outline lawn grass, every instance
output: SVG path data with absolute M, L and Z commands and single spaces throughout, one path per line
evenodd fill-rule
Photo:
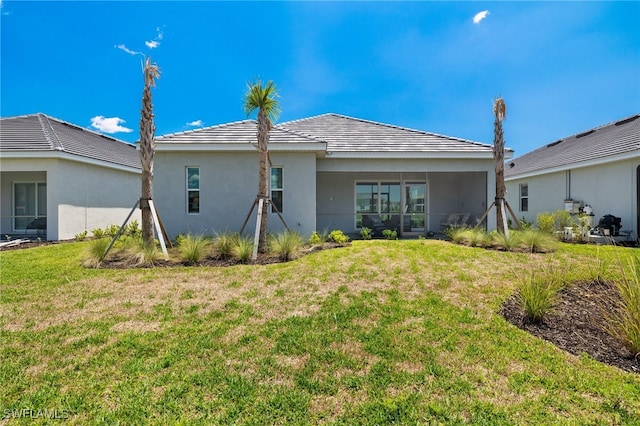
M 596 257 L 606 264 L 628 255 L 633 249 L 562 244 L 553 254 L 506 253 L 427 240 L 399 241 L 355 241 L 352 246 L 316 252 L 289 263 L 265 265 L 239 265 L 225 268 L 191 267 L 117 270 L 81 268 L 79 260 L 88 243 L 71 243 L 0 253 L 0 416 L 10 419 L 20 414 L 27 423 L 46 423 L 53 410 L 71 424 L 391 424 L 638 424 L 640 413 L 640 375 L 625 372 L 582 356 L 573 356 L 512 326 L 496 313 L 500 305 L 517 287 L 516 277 L 536 263 L 552 263 L 574 271 L 576 281 L 616 271 L 593 266 Z

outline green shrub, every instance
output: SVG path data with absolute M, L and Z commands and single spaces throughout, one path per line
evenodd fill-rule
M 560 290 L 564 287 L 565 283 L 564 274 L 552 268 L 551 269 L 532 267 L 528 273 L 523 277 L 518 289 L 517 295 L 520 305 L 524 312 L 525 319 L 531 322 L 539 322 L 556 304 Z
M 209 250 L 209 239 L 203 235 L 198 235 L 188 234 L 179 239 L 179 251 L 183 261 L 190 265 L 195 265 L 201 262 L 206 256 Z
M 363 240 L 371 240 L 372 238 L 372 231 L 370 228 L 366 227 L 362 227 L 360 231 L 360 235 Z
M 342 232 L 344 231 L 338 230 L 334 230 L 329 233 L 329 234 L 327 239 L 341 245 L 345 244 L 349 241 L 349 237 Z
M 474 247 L 485 247 L 490 245 L 491 237 L 487 232 L 481 229 L 474 228 L 470 228 L 466 226 L 460 227 L 450 227 L 445 230 L 445 235 L 457 244 L 462 244 Z
M 510 231 L 508 235 L 496 231 L 491 233 L 489 237 L 491 245 L 495 248 L 503 250 L 510 251 L 517 247 L 520 241 L 520 233 L 516 231 Z
M 383 232 L 382 233 L 383 237 L 388 240 L 396 240 L 398 239 L 397 234 L 397 230 L 385 229 L 381 231 Z
M 557 245 L 557 239 L 551 234 L 531 229 L 522 232 L 518 234 L 519 242 L 519 246 L 529 252 L 534 253 L 553 251 Z
M 621 262 L 621 277 L 613 281 L 619 295 L 618 299 L 614 301 L 614 311 L 605 313 L 607 321 L 606 330 L 609 334 L 617 339 L 637 358 L 640 354 L 640 256 L 630 257 L 626 271 Z
M 539 231 L 544 233 L 551 234 L 555 233 L 555 220 L 554 216 L 550 213 L 546 212 L 540 212 L 536 217 L 536 224 Z
M 151 243 L 146 243 L 142 241 L 138 241 L 140 242 L 131 247 L 131 254 L 134 265 L 138 267 L 154 267 L 161 256 L 161 251 L 155 241 Z
M 457 244 L 462 244 L 466 242 L 466 231 L 469 229 L 465 227 L 447 227 L 444 232 L 445 236 L 453 242 Z
M 97 228 L 90 231 L 95 239 L 100 239 L 104 237 L 105 237 L 105 235 L 104 231 L 100 228 Z
M 574 221 L 571 215 L 568 211 L 562 210 L 557 210 L 553 215 L 556 228 L 554 228 L 558 231 L 562 231 L 567 227 L 573 227 Z
M 106 228 L 104 232 L 105 236 L 112 237 L 113 237 L 117 234 L 120 229 L 121 228 L 117 225 L 113 224 Z
M 88 248 L 84 255 L 82 262 L 82 266 L 96 268 L 102 265 L 102 264 L 106 258 L 105 252 L 110 243 L 110 239 L 106 238 L 101 238 L 90 241 Z
M 326 229 L 321 232 L 314 231 L 310 237 L 308 241 L 308 243 L 312 245 L 316 245 L 325 243 L 328 239 L 328 232 Z
M 242 263 L 248 263 L 252 256 L 253 252 L 253 239 L 250 237 L 241 236 L 237 236 L 233 245 L 232 254 Z
M 272 236 L 269 241 L 269 245 L 270 251 L 283 261 L 288 261 L 296 258 L 299 254 L 304 242 L 302 237 L 298 233 L 288 231 L 283 233 Z
M 217 256 L 222 259 L 228 259 L 234 256 L 234 248 L 240 235 L 229 233 L 223 233 L 221 234 L 216 234 L 213 244 L 214 249 Z
M 81 242 L 79 241 L 83 241 L 86 239 L 88 232 L 87 230 L 84 231 L 80 233 L 74 235 L 76 241 Z
M 139 224 L 137 220 L 133 220 L 126 225 L 124 232 L 124 234 L 135 238 L 141 238 L 142 234 L 142 231 Z

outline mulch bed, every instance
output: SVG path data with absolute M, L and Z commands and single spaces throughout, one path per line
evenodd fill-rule
M 586 353 L 598 361 L 614 366 L 624 370 L 640 374 L 640 355 L 635 356 L 616 339 L 604 331 L 606 320 L 603 312 L 612 308 L 614 300 L 619 297 L 615 288 L 611 284 L 592 282 L 579 282 L 568 287 L 561 292 L 559 301 L 554 310 L 545 316 L 540 323 L 527 322 L 514 294 L 502 306 L 500 312 L 505 319 L 520 328 L 540 338 L 547 340 L 562 349 L 576 355 Z

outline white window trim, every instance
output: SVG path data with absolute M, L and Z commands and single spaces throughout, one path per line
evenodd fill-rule
M 17 216 L 15 210 L 16 206 L 15 202 L 16 190 L 16 184 L 32 184 L 36 185 L 35 213 L 33 217 L 38 218 L 43 217 L 47 217 L 47 214 L 41 215 L 38 214 L 39 207 L 38 202 L 38 185 L 45 185 L 48 183 L 45 181 L 12 181 L 11 206 L 11 226 L 12 232 L 21 232 L 26 231 L 26 226 L 23 228 L 16 228 L 15 224 L 15 220 Z
M 191 165 L 189 166 L 185 166 L 185 209 L 187 215 L 199 215 L 201 210 L 201 199 L 200 195 L 201 189 L 201 170 L 200 166 Z M 198 212 L 189 212 L 189 193 L 197 191 L 199 200 L 198 207 Z M 198 189 L 189 189 L 189 169 L 198 169 Z
M 285 175 L 284 166 L 278 165 L 274 165 L 269 167 L 269 196 L 271 200 L 273 192 L 280 192 L 281 194 L 282 205 L 277 209 L 283 214 L 284 202 L 284 187 Z M 271 184 L 272 180 L 271 175 L 273 169 L 280 169 L 282 177 L 281 179 L 282 187 L 280 188 L 273 188 Z M 272 201 L 271 212 L 275 214 L 275 210 L 273 208 L 273 203 Z
M 529 202 L 528 204 L 529 196 L 529 192 L 528 183 L 520 183 L 518 187 L 519 193 L 519 212 L 528 212 L 529 210 Z M 527 199 L 527 209 L 525 210 L 522 209 L 522 201 L 523 199 Z M 523 185 L 527 187 L 527 195 L 525 196 L 522 195 L 522 189 Z

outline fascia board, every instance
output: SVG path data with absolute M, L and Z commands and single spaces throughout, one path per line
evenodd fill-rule
M 155 150 L 157 152 L 174 152 L 178 151 L 189 152 L 197 151 L 202 152 L 254 152 L 258 149 L 256 145 L 244 143 L 226 143 L 222 144 L 200 143 L 157 143 Z M 322 152 L 326 151 L 326 143 L 316 142 L 312 143 L 273 144 L 269 144 L 269 151 L 276 152 L 301 152 L 318 151 Z
M 623 161 L 629 159 L 640 158 L 640 149 L 636 149 L 636 150 L 625 153 L 582 162 L 570 164 L 549 168 L 542 169 L 520 174 L 508 176 L 505 176 L 505 181 L 517 180 L 542 175 L 570 170 L 606 164 L 619 161 Z
M 0 159 L 50 159 L 65 160 L 102 167 L 138 174 L 142 173 L 141 169 L 109 162 L 71 154 L 61 151 L 47 151 L 36 150 L 32 151 L 3 151 L 1 154 Z
M 447 152 L 327 152 L 325 158 L 329 159 L 333 158 L 340 159 L 492 159 L 493 157 L 492 153 L 470 152 L 452 152 Z

